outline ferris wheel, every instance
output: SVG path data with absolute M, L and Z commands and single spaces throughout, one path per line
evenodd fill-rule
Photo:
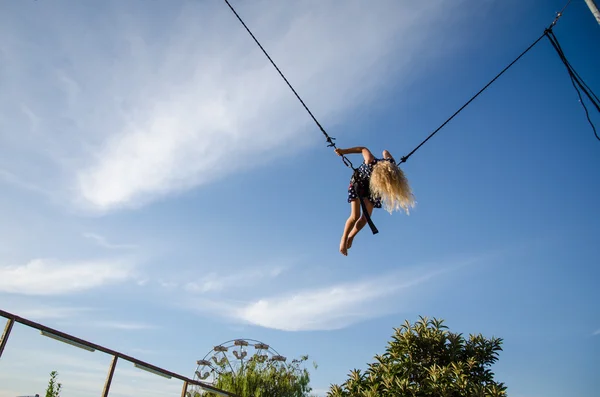
M 203 359 L 197 361 L 197 366 L 194 376 L 194 380 L 213 385 L 220 374 L 227 373 L 234 375 L 239 374 L 243 369 L 245 364 L 254 360 L 264 363 L 270 362 L 270 363 L 287 367 L 287 358 L 281 355 L 267 344 L 253 339 L 235 339 L 223 343 L 214 347 L 205 355 Z M 192 392 L 187 395 L 194 395 Z

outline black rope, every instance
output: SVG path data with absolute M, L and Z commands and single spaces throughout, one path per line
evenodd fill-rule
M 592 122 L 591 122 L 587 108 L 584 103 L 577 85 L 581 88 L 598 110 L 600 113 L 600 102 L 597 97 L 569 63 L 552 31 L 552 29 L 556 24 L 563 13 L 572 0 L 569 0 L 560 12 L 557 13 L 556 17 L 552 23 L 544 32 L 541 36 L 537 39 L 490 81 L 441 125 L 408 154 L 400 159 L 399 164 L 406 162 L 413 154 L 455 117 L 509 69 L 536 45 L 545 37 L 548 37 L 567 69 L 574 87 L 585 110 L 586 116 L 592 127 L 597 138 L 600 139 Z M 247 26 L 228 0 L 224 0 L 231 10 L 272 64 L 317 125 L 326 138 L 329 147 L 337 148 L 334 142 L 335 138 L 330 137 L 280 70 L 254 35 Z M 374 234 L 379 233 L 371 220 L 363 200 L 359 197 L 360 202 L 369 225 Z M 356 176 L 357 170 L 345 155 L 341 155 L 343 161 L 345 165 L 353 169 L 354 173 L 353 177 Z M 358 193 L 358 187 L 355 182 L 354 187 Z
M 407 155 L 401 158 L 400 163 L 403 163 L 407 161 L 409 157 L 413 154 L 431 138 L 456 116 L 465 108 L 476 98 L 482 93 L 503 74 L 512 66 L 522 57 L 536 45 L 546 35 L 544 33 L 514 60 L 507 66 L 498 74 L 487 84 L 449 118 L 414 149 Z
M 579 75 L 572 66 L 566 57 L 558 40 L 550 28 L 545 33 L 554 48 L 568 71 L 571 82 L 578 96 L 580 102 L 584 110 L 588 122 L 592 128 L 596 138 L 600 141 L 600 138 L 594 124 L 591 119 L 587 108 L 581 94 L 580 89 L 583 91 L 600 114 L 600 100 Z
M 324 135 L 328 144 L 327 146 L 337 149 L 336 145 L 333 141 L 336 139 L 329 136 L 329 135 L 315 117 L 293 87 L 257 39 L 233 7 L 228 0 L 224 0 L 228 6 L 268 59 L 292 91 L 313 120 Z M 359 196 L 359 200 L 365 217 L 370 228 L 373 234 L 377 234 L 378 231 L 371 219 L 367 210 L 366 205 L 362 197 Z M 353 170 L 353 179 L 356 180 L 358 170 L 353 165 L 351 161 L 344 155 L 340 155 L 345 165 Z M 357 184 L 354 182 L 354 187 L 357 193 L 359 192 Z
M 553 28 L 562 16 L 564 11 L 568 7 L 572 0 L 568 0 L 564 7 L 557 14 L 554 20 L 541 36 L 536 40 L 512 62 L 507 66 L 476 94 L 439 127 L 435 130 L 423 141 L 407 155 L 401 158 L 400 163 L 405 163 L 412 154 L 413 154 L 431 138 L 466 107 L 478 96 L 484 91 L 513 65 L 536 45 L 540 42 L 543 37 L 547 36 L 547 32 L 551 32 Z M 587 108 L 586 113 L 587 115 Z
M 328 143 L 328 147 L 337 148 L 334 142 L 335 138 L 330 137 L 328 134 L 312 113 L 296 91 L 292 86 L 284 75 L 257 39 L 247 26 L 239 15 L 235 10 L 228 0 L 224 0 L 234 14 L 262 51 L 284 80 L 313 120 L 324 135 Z M 356 170 L 350 161 L 345 155 L 341 155 L 342 159 L 345 165 L 354 170 Z
M 568 0 L 568 1 L 562 9 L 557 14 L 554 20 L 550 26 L 549 25 L 548 30 L 552 29 L 556 24 L 560 18 L 563 14 L 566 9 L 570 4 L 572 0 Z

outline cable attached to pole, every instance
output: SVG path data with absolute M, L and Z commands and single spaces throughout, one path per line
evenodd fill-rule
M 522 57 L 541 41 L 543 37 L 548 36 L 547 32 L 552 32 L 553 28 L 562 16 L 564 12 L 571 2 L 573 0 L 568 0 L 564 7 L 557 14 L 553 21 L 540 37 L 536 40 L 514 60 L 507 66 L 486 85 L 439 127 L 431 133 L 431 134 L 406 156 L 402 157 L 399 163 L 403 163 L 407 161 L 409 157 L 413 154 L 431 138 L 466 107 L 512 66 Z M 571 70 L 569 65 L 567 66 L 571 75 Z M 596 132 L 595 127 L 593 132 Z M 573 73 L 576 74 L 573 69 Z M 582 82 L 584 86 L 586 84 Z M 587 108 L 586 110 L 586 116 L 587 114 Z M 568 63 L 564 64 L 568 65 Z
M 580 90 L 586 95 L 599 113 L 600 113 L 600 99 L 596 95 L 574 69 L 566 57 L 558 40 L 551 29 L 547 29 L 545 33 L 554 48 L 565 66 L 569 75 L 572 84 L 578 96 L 580 102 L 584 110 L 588 122 L 592 128 L 596 138 L 600 141 L 600 136 L 599 136 L 595 126 L 590 117 L 589 112 L 582 97 Z

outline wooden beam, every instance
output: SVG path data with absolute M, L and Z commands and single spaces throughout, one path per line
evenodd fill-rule
M 185 380 L 183 386 L 182 390 L 181 397 L 186 397 L 187 390 L 188 386 L 188 382 L 186 381 Z
M 103 392 L 102 397 L 108 397 L 110 388 L 112 381 L 113 376 L 116 366 L 118 358 L 117 356 L 113 356 L 113 358 L 105 384 Z
M 15 319 L 9 318 L 6 324 L 4 331 L 0 340 L 0 357 L 1 357 L 11 331 L 14 324 L 14 320 Z

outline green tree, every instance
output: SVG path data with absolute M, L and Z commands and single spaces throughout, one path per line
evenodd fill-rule
M 506 397 L 506 389 L 505 384 L 494 381 L 494 375 L 490 368 L 498 359 L 498 355 L 501 350 L 502 338 L 485 339 L 481 334 L 465 338 L 460 334 L 450 332 L 441 320 L 421 317 L 413 326 L 407 320 L 400 328 L 396 328 L 384 354 L 375 356 L 375 362 L 368 365 L 368 369 L 363 372 L 356 369 L 352 370 L 342 385 L 331 385 L 326 397 L 439 397 Z
M 218 375 L 214 384 L 217 388 L 231 392 L 243 397 L 309 397 L 312 390 L 310 386 L 310 372 L 301 364 L 308 360 L 308 356 L 303 356 L 299 359 L 295 359 L 287 365 L 277 361 L 267 360 L 263 357 L 253 356 L 250 360 L 233 372 L 225 370 Z M 214 393 L 206 392 L 202 397 L 216 397 Z M 221 363 L 222 367 L 226 369 L 227 363 Z M 197 393 L 192 397 L 200 397 Z
M 46 390 L 46 397 L 60 397 L 60 393 L 62 386 L 62 384 L 57 382 L 57 379 L 58 375 L 57 371 L 52 371 L 50 374 L 50 378 L 47 389 Z

